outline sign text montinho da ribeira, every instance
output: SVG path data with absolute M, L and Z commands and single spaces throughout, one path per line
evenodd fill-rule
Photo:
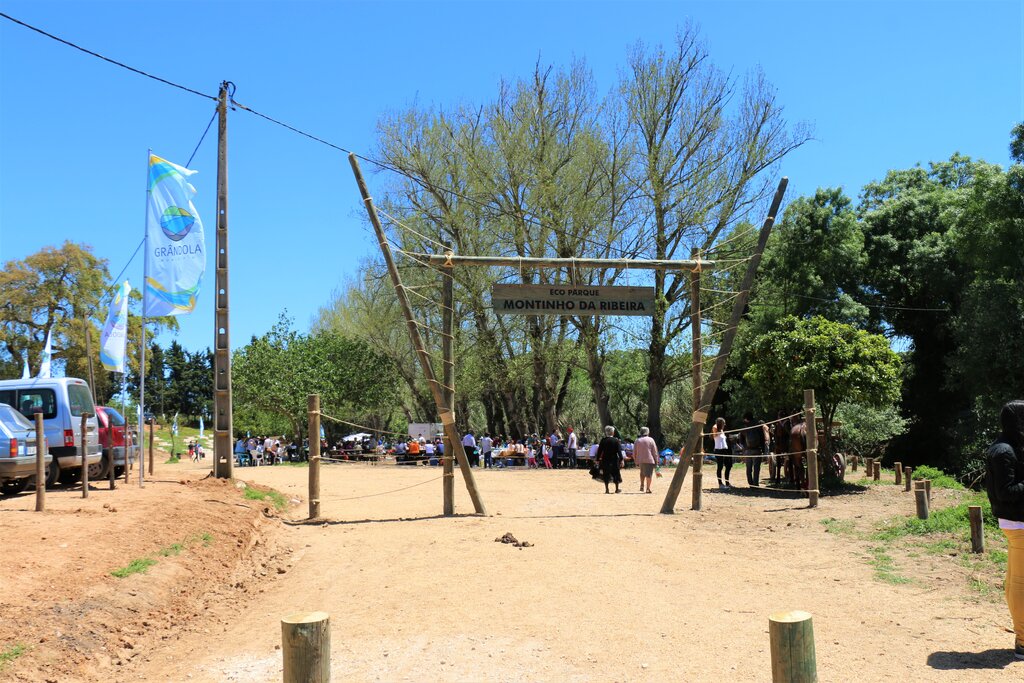
M 524 315 L 626 315 L 639 316 L 652 314 L 655 300 L 654 289 L 650 287 L 560 285 L 496 285 L 492 285 L 492 304 L 495 314 Z

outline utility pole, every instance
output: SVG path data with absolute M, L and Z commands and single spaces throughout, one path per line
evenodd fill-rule
M 443 379 L 442 393 L 445 405 L 450 409 L 454 406 L 454 369 L 453 346 L 454 319 L 453 268 L 443 268 L 442 273 L 442 336 Z M 443 516 L 454 516 L 454 446 L 446 433 L 444 438 L 443 477 Z M 451 251 L 450 245 L 445 245 L 446 251 Z
M 213 473 L 215 477 L 229 479 L 233 477 L 233 452 L 232 443 L 233 431 L 230 338 L 229 330 L 228 249 L 227 109 L 229 83 L 225 81 L 220 84 L 218 111 L 219 115 L 218 134 L 217 197 L 216 244 L 215 337 L 214 360 Z

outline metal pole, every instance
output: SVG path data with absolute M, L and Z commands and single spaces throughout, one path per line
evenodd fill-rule
M 462 474 L 476 513 L 486 515 L 486 511 L 476 486 L 475 481 L 456 429 L 454 415 L 452 409 L 446 405 L 415 322 L 408 299 L 384 232 L 355 155 L 350 153 L 349 160 L 370 220 L 373 226 L 405 319 L 410 337 L 439 412 L 446 437 L 452 442 L 452 449 L 459 463 Z
M 750 260 L 730 317 L 713 369 L 701 395 L 700 407 L 694 410 L 691 422 L 691 427 L 687 441 L 680 459 L 680 466 L 676 469 L 663 502 L 661 512 L 665 514 L 674 514 L 674 508 L 689 468 L 689 456 L 694 453 L 707 419 L 707 414 L 728 360 L 739 323 L 747 302 L 754 278 L 788 183 L 788 178 L 783 177 L 780 181 L 767 216 L 760 231 L 757 245 Z
M 441 275 L 442 279 L 442 337 L 443 381 L 442 394 L 444 398 L 444 405 L 450 408 L 454 405 L 454 370 L 453 347 L 454 321 L 453 310 L 454 306 L 453 277 L 452 268 L 444 268 Z M 443 516 L 454 516 L 454 447 L 446 433 L 444 438 L 445 452 L 442 460 L 443 466 Z M 445 245 L 446 250 L 451 250 L 450 245 Z
M 701 402 L 702 364 L 701 320 L 700 299 L 700 269 L 690 270 L 692 363 L 693 405 L 695 411 Z M 692 457 L 694 471 L 693 475 L 691 509 L 697 511 L 701 510 L 702 504 L 702 488 L 703 436 L 698 441 Z M 692 256 L 699 262 L 699 251 L 694 249 Z
M 216 290 L 214 372 L 214 442 L 213 473 L 215 477 L 228 479 L 233 477 L 233 420 L 229 318 L 228 221 L 227 103 L 228 99 L 228 82 L 221 82 L 218 109 L 219 114 L 218 137 L 216 258 Z

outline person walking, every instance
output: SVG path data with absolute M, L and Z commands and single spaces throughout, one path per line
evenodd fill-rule
M 634 443 L 633 452 L 633 458 L 640 471 L 640 484 L 641 490 L 652 494 L 651 485 L 658 457 L 657 445 L 653 438 L 649 436 L 649 428 L 645 426 L 640 428 L 640 438 Z
M 567 431 L 568 433 L 566 449 L 570 467 L 574 469 L 577 467 L 577 453 L 578 443 L 577 436 L 572 427 L 569 427 Z
M 622 457 L 620 440 L 615 437 L 615 427 L 606 425 L 604 436 L 598 446 L 596 455 L 599 462 L 606 495 L 610 493 L 609 484 L 615 482 L 615 493 L 620 493 L 621 476 L 620 467 Z
M 473 467 L 476 459 L 476 442 L 472 430 L 469 430 L 464 437 L 462 442 L 463 444 L 465 453 L 470 467 Z
M 1024 401 L 1014 400 L 1004 405 L 1000 414 L 1001 432 L 986 454 L 986 488 L 993 514 L 998 520 L 998 524 L 1007 539 L 1008 547 L 1007 567 L 1004 590 L 1015 633 L 1014 654 L 1016 659 L 1024 661 Z
M 731 487 L 730 476 L 733 460 L 725 432 L 726 428 L 726 420 L 720 416 L 716 421 L 712 428 L 713 446 L 713 450 L 717 466 L 717 477 L 719 486 L 719 490 L 725 490 Z M 723 469 L 725 476 L 723 480 Z

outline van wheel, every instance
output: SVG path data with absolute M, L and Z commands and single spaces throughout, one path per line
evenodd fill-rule
M 124 476 L 124 466 L 115 466 L 114 472 L 115 476 L 115 479 L 118 479 Z
M 101 459 L 100 463 L 89 465 L 89 482 L 105 480 L 108 478 L 108 469 L 110 461 L 107 455 L 103 455 Z
M 72 486 L 80 481 L 82 472 L 81 467 L 79 467 L 73 470 L 61 470 L 59 474 L 59 479 L 60 483 L 66 486 Z
M 0 494 L 7 496 L 17 495 L 25 491 L 28 487 L 29 482 L 28 478 L 21 479 L 9 480 L 0 484 Z
M 47 466 L 45 484 L 46 488 L 55 488 L 60 476 L 60 468 L 55 456 L 53 460 L 49 466 Z

